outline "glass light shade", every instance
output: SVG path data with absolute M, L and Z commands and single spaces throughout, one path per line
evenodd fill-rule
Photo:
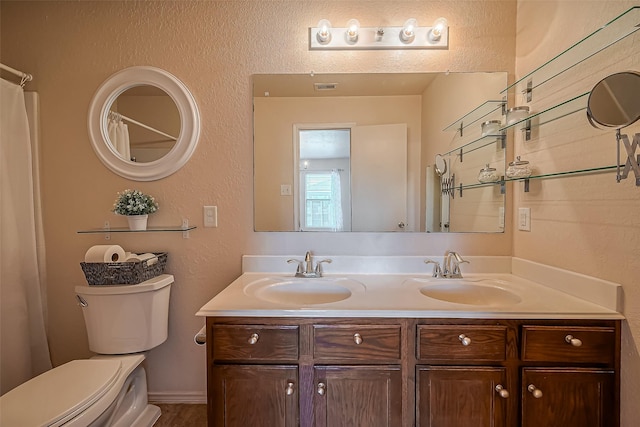
M 433 41 L 436 41 L 440 39 L 442 34 L 446 28 L 447 28 L 448 24 L 447 20 L 442 17 L 435 20 L 433 24 L 431 31 L 429 33 L 429 39 Z
M 347 38 L 348 41 L 353 42 L 357 41 L 360 27 L 360 22 L 356 19 L 352 19 L 348 21 L 347 26 L 347 30 L 346 34 Z
M 417 20 L 413 18 L 409 18 L 404 24 L 402 29 L 400 33 L 400 37 L 403 42 L 412 42 L 415 37 L 415 29 L 417 26 Z
M 318 27 L 317 38 L 320 43 L 326 43 L 330 41 L 331 37 L 331 29 L 332 27 L 330 21 L 326 19 L 323 19 L 318 22 L 317 27 Z

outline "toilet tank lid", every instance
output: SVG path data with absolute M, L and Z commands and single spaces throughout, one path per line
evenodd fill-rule
M 174 282 L 174 275 L 162 274 L 146 281 L 132 285 L 112 285 L 76 286 L 75 289 L 76 293 L 87 295 L 114 295 L 146 292 L 158 290 L 167 286 Z
M 44 373 L 24 383 L 0 397 L 0 425 L 50 426 L 63 424 L 79 414 L 99 399 L 116 383 L 123 365 L 120 360 L 110 359 L 99 360 L 95 359 L 88 360 L 74 360 Z

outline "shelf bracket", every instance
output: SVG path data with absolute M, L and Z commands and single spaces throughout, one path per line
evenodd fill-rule
M 462 164 L 463 160 L 463 148 L 460 148 L 459 157 L 460 157 L 460 161 Z
M 183 239 L 187 239 L 190 237 L 188 228 L 189 226 L 189 221 L 187 218 L 183 218 L 182 221 L 182 226 L 183 230 L 182 235 Z
M 616 135 L 617 143 L 617 155 L 618 159 L 617 164 L 617 182 L 627 178 L 631 170 L 635 176 L 636 186 L 640 186 L 640 154 L 636 155 L 636 151 L 640 146 L 640 133 L 635 134 L 632 141 L 630 143 L 628 135 L 621 135 L 619 128 Z M 620 156 L 620 148 L 621 142 L 625 149 L 627 158 L 623 169 L 620 168 L 621 161 Z
M 105 230 L 104 239 L 107 240 L 111 240 L 110 226 L 110 222 L 108 221 L 104 221 L 103 228 Z
M 459 195 L 461 199 L 463 195 L 463 186 L 461 182 L 459 185 Z
M 458 129 L 460 133 L 460 137 L 464 136 L 463 135 L 463 130 L 464 128 L 463 123 L 461 120 L 460 125 L 459 129 Z
M 532 79 L 531 79 L 529 80 L 528 80 L 526 89 L 524 93 L 526 98 L 526 102 L 530 102 L 532 101 L 532 97 L 533 87 Z
M 503 130 L 503 132 L 499 137 L 499 138 L 501 142 L 501 149 L 505 149 L 506 147 L 506 135 Z
M 530 180 L 531 179 L 527 178 L 523 180 L 524 184 L 524 192 L 527 193 L 530 191 Z
M 501 176 L 500 183 L 500 193 L 501 195 L 505 195 L 506 193 L 506 183 L 504 179 L 504 176 Z

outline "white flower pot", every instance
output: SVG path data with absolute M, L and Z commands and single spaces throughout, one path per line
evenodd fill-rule
M 147 229 L 147 225 L 148 215 L 133 215 L 127 216 L 129 227 L 130 230 L 141 231 Z

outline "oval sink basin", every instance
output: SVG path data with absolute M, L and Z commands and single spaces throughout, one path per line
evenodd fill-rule
M 303 279 L 294 278 L 290 279 L 262 279 L 248 285 L 245 289 L 245 293 L 265 301 L 282 304 L 295 305 L 307 305 L 324 304 L 336 302 L 349 298 L 352 294 L 352 290 L 364 290 L 364 285 L 354 280 L 343 278 L 338 279 L 328 278 L 311 278 Z
M 450 281 L 431 284 L 421 288 L 420 291 L 425 296 L 443 301 L 460 304 L 484 306 L 491 306 L 512 305 L 521 302 L 521 297 L 510 291 L 498 286 L 491 284 L 484 284 L 480 282 Z

